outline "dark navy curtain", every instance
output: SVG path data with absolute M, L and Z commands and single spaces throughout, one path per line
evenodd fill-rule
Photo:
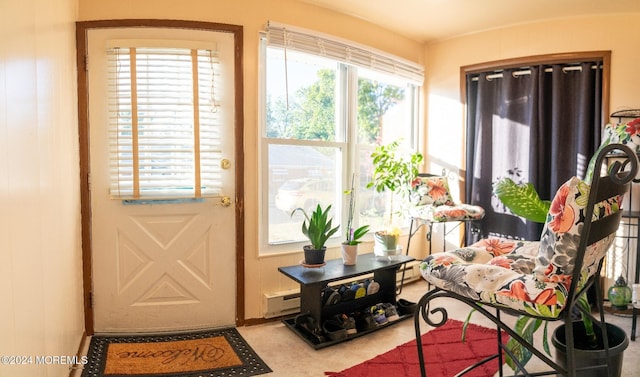
M 592 61 L 569 67 L 562 65 L 543 65 L 530 67 L 531 74 L 521 74 L 523 69 L 504 69 L 501 78 L 495 77 L 495 72 L 468 74 L 466 78 L 467 122 L 467 141 L 466 202 L 485 207 L 486 215 L 480 225 L 483 236 L 501 236 L 529 240 L 539 240 L 542 224 L 531 223 L 509 213 L 492 193 L 492 184 L 503 177 L 508 177 L 518 183 L 529 182 L 533 184 L 542 199 L 551 199 L 559 187 L 572 176 L 583 177 L 589 159 L 599 145 L 601 132 L 602 62 Z M 468 237 L 474 237 L 472 233 L 467 232 Z

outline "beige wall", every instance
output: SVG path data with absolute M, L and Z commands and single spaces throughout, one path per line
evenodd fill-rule
M 640 14 L 636 14 L 582 17 L 523 25 L 477 33 L 434 43 L 427 46 L 425 55 L 427 82 L 425 86 L 428 133 L 427 139 L 429 155 L 435 161 L 442 161 L 454 167 L 462 167 L 463 155 L 463 109 L 460 102 L 460 67 L 489 61 L 544 54 L 584 51 L 612 50 L 610 100 L 610 112 L 627 108 L 640 108 L 640 95 L 637 88 L 640 83 L 640 70 L 637 65 L 640 60 L 640 52 L 636 47 L 640 40 L 640 29 L 633 26 Z M 442 143 L 442 140 L 451 140 L 451 143 Z
M 259 318 L 263 316 L 262 299 L 264 293 L 296 287 L 294 283 L 276 271 L 278 266 L 299 263 L 299 253 L 272 257 L 258 257 L 258 146 L 259 142 L 257 90 L 258 74 L 258 33 L 269 20 L 311 29 L 356 41 L 419 63 L 425 63 L 426 69 L 425 104 L 428 133 L 425 141 L 432 161 L 441 161 L 447 168 L 460 168 L 463 162 L 463 139 L 462 109 L 459 98 L 459 66 L 507 58 L 561 52 L 592 50 L 612 50 L 611 111 L 626 107 L 640 107 L 640 99 L 635 94 L 634 83 L 640 82 L 640 71 L 634 68 L 640 54 L 633 47 L 637 42 L 640 31 L 631 27 L 635 15 L 584 17 L 498 29 L 437 42 L 426 47 L 360 20 L 291 0 L 244 0 L 232 1 L 192 0 L 185 2 L 143 0 L 132 2 L 125 0 L 108 1 L 80 0 L 80 20 L 143 18 L 197 20 L 235 24 L 244 26 L 245 137 L 246 283 L 246 319 Z M 338 250 L 331 250 L 328 257 L 338 257 Z M 370 250 L 370 245 L 365 245 L 364 250 Z M 435 243 L 441 243 L 436 234 Z M 450 241 L 456 242 L 454 234 Z
M 0 138 L 0 197 L 3 214 L 0 218 L 0 288 L 0 354 L 71 355 L 75 353 L 82 331 L 82 315 L 75 79 L 74 40 L 75 0 L 61 0 L 53 3 L 45 0 L 3 2 L 0 23 Z M 632 27 L 639 14 L 586 17 L 499 29 L 433 43 L 424 48 L 415 42 L 398 36 L 363 21 L 287 0 L 231 1 L 196 0 L 187 2 L 141 0 L 136 2 L 126 0 L 104 1 L 80 0 L 79 20 L 122 18 L 165 18 L 221 22 L 244 26 L 245 132 L 246 230 L 246 318 L 262 317 L 262 293 L 296 286 L 277 272 L 277 266 L 298 263 L 300 254 L 258 258 L 258 234 L 257 149 L 258 145 L 257 94 L 257 34 L 268 20 L 291 24 L 347 38 L 417 62 L 426 62 L 427 75 L 425 103 L 429 128 L 427 143 L 432 157 L 453 166 L 462 165 L 462 109 L 459 99 L 459 66 L 507 58 L 569 51 L 612 50 L 611 91 L 610 110 L 640 107 L 637 85 L 640 81 L 640 70 L 636 69 L 640 54 L 635 47 L 640 39 L 640 29 Z M 66 366 L 33 367 L 10 367 L 0 364 L 0 374 L 15 376 L 61 376 L 67 374 Z M 445 150 L 438 150 L 437 145 L 449 145 Z M 334 249 L 329 257 L 339 256 Z
M 76 354 L 84 328 L 83 318 L 80 231 L 78 147 L 77 134 L 74 24 L 77 13 L 77 0 L 24 0 L 1 2 L 0 18 L 0 209 L 0 355 L 71 356 Z M 0 364 L 0 375 L 16 377 L 68 376 L 69 365 L 30 365 L 12 366 Z
M 614 15 L 581 17 L 523 25 L 477 33 L 427 45 L 425 56 L 427 81 L 425 86 L 428 135 L 427 140 L 428 157 L 436 165 L 444 165 L 451 169 L 459 168 L 464 176 L 464 139 L 463 109 L 460 101 L 460 67 L 484 62 L 535 55 L 569 52 L 611 50 L 610 100 L 609 107 L 610 112 L 625 109 L 640 109 L 640 68 L 640 51 L 636 48 L 640 41 L 640 29 L 633 26 L 640 15 L 638 12 Z M 633 197 L 634 201 L 633 210 L 637 210 L 636 198 L 640 195 L 640 187 L 634 187 Z M 619 119 L 609 119 L 607 113 L 607 121 L 617 122 Z M 444 144 L 442 140 L 451 140 Z
M 298 287 L 295 283 L 277 271 L 278 266 L 298 264 L 302 253 L 295 253 L 284 256 L 258 257 L 258 160 L 259 128 L 257 116 L 258 112 L 258 34 L 269 20 L 314 30 L 355 41 L 418 63 L 422 63 L 423 51 L 420 44 L 360 20 L 291 0 L 237 0 L 233 1 L 193 0 L 179 2 L 167 0 L 139 0 L 134 2 L 127 0 L 104 1 L 80 0 L 80 20 L 139 18 L 196 20 L 240 25 L 244 27 L 244 58 L 245 164 L 245 215 L 246 273 L 245 318 L 250 319 L 263 318 L 262 302 L 264 293 Z M 330 250 L 327 258 L 338 258 L 340 253 L 336 250 Z

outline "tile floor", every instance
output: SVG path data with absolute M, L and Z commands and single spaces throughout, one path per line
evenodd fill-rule
M 318 350 L 313 349 L 280 322 L 276 322 L 239 328 L 240 332 L 259 355 L 274 372 L 264 376 L 293 377 L 322 377 L 325 371 L 340 371 L 374 357 L 414 338 L 413 320 L 408 319 L 388 328 L 336 345 Z M 638 362 L 640 355 L 640 339 L 631 343 L 624 354 L 623 377 L 640 377 Z M 420 281 L 406 285 L 400 297 L 417 302 L 426 289 L 426 283 Z M 450 317 L 463 321 L 469 312 L 467 307 L 450 300 L 447 304 Z M 631 329 L 631 318 L 616 316 L 607 314 L 607 321 L 619 325 L 629 334 Z M 493 324 L 480 315 L 476 315 L 471 318 L 473 322 L 490 328 Z M 535 368 L 540 362 L 532 360 L 529 365 Z M 505 374 L 512 371 L 506 366 Z
M 336 345 L 318 350 L 314 350 L 279 321 L 275 321 L 259 325 L 242 327 L 238 330 L 251 346 L 273 371 L 263 376 L 274 377 L 323 377 L 326 370 L 338 372 L 372 358 L 414 338 L 413 319 L 407 319 L 388 328 Z M 622 377 L 640 377 L 640 369 L 637 364 L 640 357 L 640 339 L 630 343 L 624 355 Z M 416 303 L 426 290 L 426 282 L 419 281 L 406 285 L 400 297 Z M 469 312 L 467 307 L 448 299 L 446 303 L 450 318 L 464 321 Z M 632 318 L 607 314 L 607 321 L 620 326 L 630 335 Z M 472 316 L 472 322 L 488 327 L 492 326 L 491 322 L 478 315 Z M 534 371 L 540 362 L 533 359 L 528 365 Z M 82 372 L 76 371 L 70 377 L 79 377 Z M 506 366 L 505 375 L 512 371 Z M 422 332 L 427 330 L 426 324 Z

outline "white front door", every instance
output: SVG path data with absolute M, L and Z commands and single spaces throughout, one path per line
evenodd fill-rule
M 236 249 L 234 186 L 235 167 L 233 162 L 234 152 L 234 45 L 233 34 L 219 32 L 153 28 L 91 29 L 88 34 L 88 70 L 91 210 L 91 228 L 94 332 L 151 332 L 228 326 L 236 323 Z M 223 72 L 218 80 L 229 81 L 215 84 L 223 88 L 216 111 L 224 126 L 220 138 L 220 158 L 211 169 L 218 169 L 222 192 L 226 197 L 153 201 L 134 200 L 129 202 L 112 198 L 110 192 L 110 154 L 109 145 L 106 47 L 110 40 L 184 40 L 216 43 Z M 222 203 L 229 197 L 231 202 Z

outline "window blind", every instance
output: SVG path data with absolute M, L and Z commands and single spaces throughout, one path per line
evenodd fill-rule
M 424 75 L 424 70 L 423 66 L 401 58 L 349 41 L 319 33 L 299 28 L 276 23 L 269 21 L 266 28 L 267 45 L 294 50 L 334 59 L 343 63 L 374 70 L 402 77 L 419 86 L 423 85 Z
M 211 49 L 159 47 L 146 47 L 137 44 L 110 46 L 107 51 L 108 73 L 108 103 L 111 197 L 119 199 L 156 199 L 217 196 L 221 194 L 221 169 L 219 163 L 221 159 L 220 119 L 216 102 L 217 84 L 220 73 L 217 52 Z

